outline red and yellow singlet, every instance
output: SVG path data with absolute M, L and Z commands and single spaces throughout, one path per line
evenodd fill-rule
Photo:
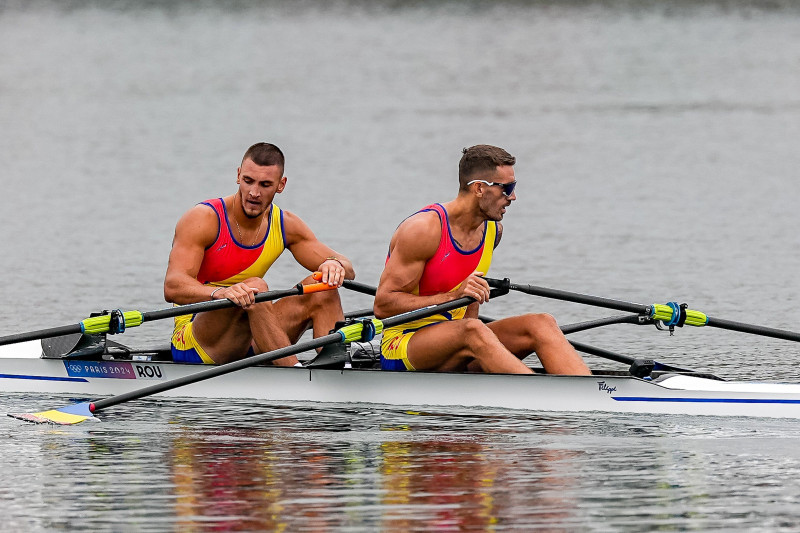
M 442 226 L 439 246 L 434 254 L 426 263 L 418 286 L 413 293 L 423 296 L 455 291 L 468 276 L 477 271 L 487 274 L 490 266 L 495 243 L 496 231 L 496 221 L 485 221 L 483 237 L 478 247 L 472 250 L 462 250 L 453 239 L 447 213 L 441 204 L 432 204 L 417 212 L 433 211 L 438 214 Z M 407 345 L 413 333 L 422 328 L 442 321 L 462 319 L 466 312 L 466 306 L 455 310 L 404 324 L 384 330 L 381 346 L 382 358 L 382 368 L 386 370 L 415 370 L 407 358 Z
M 282 210 L 272 203 L 268 215 L 267 230 L 263 240 L 251 247 L 237 241 L 229 225 L 226 206 L 221 198 L 201 202 L 215 211 L 219 222 L 217 236 L 213 244 L 206 249 L 198 274 L 198 282 L 221 287 L 228 287 L 252 277 L 263 277 L 271 266 L 286 248 Z M 176 316 L 172 344 L 173 359 L 177 361 L 214 364 L 214 362 L 196 341 L 191 330 L 193 315 Z

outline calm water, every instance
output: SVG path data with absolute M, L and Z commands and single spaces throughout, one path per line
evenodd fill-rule
M 716 317 L 797 330 L 800 323 L 800 216 L 796 207 L 800 189 L 800 8 L 789 2 L 663 2 L 646 8 L 629 2 L 485 3 L 238 2 L 223 10 L 207 2 L 22 3 L 0 3 L 0 228 L 5 250 L 0 259 L 5 304 L 0 310 L 2 334 L 77 322 L 93 311 L 112 308 L 151 310 L 165 307 L 161 287 L 175 222 L 195 202 L 234 192 L 236 167 L 246 146 L 263 139 L 277 143 L 287 153 L 288 188 L 276 203 L 301 215 L 324 241 L 354 260 L 360 282 L 377 283 L 389 237 L 399 221 L 416 208 L 453 197 L 460 148 L 482 142 L 501 145 L 517 156 L 518 200 L 509 211 L 492 274 L 513 280 L 645 303 L 677 300 Z M 501 530 L 795 529 L 800 526 L 798 424 L 792 421 L 595 415 L 546 415 L 478 411 L 416 412 L 360 406 L 269 405 L 244 402 L 212 405 L 150 400 L 110 408 L 100 424 L 53 429 L 0 420 L 4 476 L 0 494 L 8 530 Z M 576 340 L 734 378 L 799 381 L 800 348 L 796 344 L 710 329 L 679 330 L 673 338 L 650 327 L 621 326 L 576 335 Z M 604 310 L 513 294 L 487 304 L 484 315 L 549 311 L 564 324 L 607 315 Z M 58 407 L 69 399 L 0 394 L 2 412 Z M 167 340 L 171 326 L 165 322 L 146 324 L 118 339 L 137 346 Z M 267 276 L 271 287 L 289 287 L 304 275 L 287 254 Z M 372 305 L 365 296 L 343 293 L 348 310 Z

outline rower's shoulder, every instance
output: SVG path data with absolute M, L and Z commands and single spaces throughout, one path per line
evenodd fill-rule
M 442 225 L 440 216 L 435 210 L 424 210 L 413 214 L 408 217 L 399 224 L 395 232 L 396 235 L 407 236 L 414 238 L 423 238 L 427 236 L 437 236 L 437 241 L 440 234 Z
M 182 216 L 182 218 L 198 219 L 201 218 L 216 218 L 218 210 L 218 206 L 222 205 L 222 211 L 227 211 L 231 209 L 232 203 L 232 196 L 227 197 L 210 199 L 197 203 L 186 211 Z
M 419 255 L 423 257 L 432 256 L 439 245 L 442 228 L 441 221 L 436 211 L 420 211 L 402 221 L 395 231 L 390 244 L 390 254 L 395 252 L 398 246 L 404 255 Z
M 197 238 L 206 241 L 208 237 L 216 236 L 220 226 L 220 222 L 218 213 L 209 203 L 201 202 L 191 207 L 181 216 L 176 225 L 176 237 L 184 236 L 188 238 Z
M 281 222 L 283 229 L 287 234 L 300 233 L 311 231 L 310 227 L 300 216 L 293 212 L 285 209 L 279 208 L 274 203 L 272 207 L 280 209 Z

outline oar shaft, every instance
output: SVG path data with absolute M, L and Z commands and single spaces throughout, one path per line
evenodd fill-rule
M 749 324 L 710 317 L 708 318 L 707 326 L 770 337 L 775 338 L 793 341 L 800 342 L 800 333 L 791 331 Z
M 350 280 L 345 280 L 343 283 L 343 287 L 364 294 L 374 296 L 376 293 L 376 287 Z
M 30 341 L 60 336 L 82 333 L 81 324 L 69 325 L 16 334 L 0 337 L 0 345 L 4 345 Z
M 510 289 L 533 295 L 631 312 L 646 316 L 666 322 L 673 310 L 677 310 L 677 305 L 672 303 L 672 309 L 667 305 L 647 305 L 548 288 L 529 285 L 510 284 Z M 800 342 L 800 333 L 792 331 L 710 317 L 702 313 L 691 310 L 685 310 L 686 325 L 707 326 L 798 342 Z M 491 286 L 496 286 L 502 281 L 486 278 Z M 667 312 L 666 319 L 660 317 L 663 310 Z M 682 321 L 679 325 L 683 325 Z
M 576 350 L 603 358 L 630 365 L 634 362 L 634 358 L 585 344 L 575 341 L 569 341 Z
M 230 300 L 226 299 L 219 299 L 199 302 L 170 308 L 142 313 L 143 317 L 143 321 L 156 320 L 217 310 L 234 307 L 236 304 Z M 289 289 L 262 292 L 255 295 L 255 299 L 256 303 L 274 300 L 289 296 L 302 294 L 306 287 L 313 287 L 318 284 L 305 286 L 299 285 Z
M 511 283 L 510 289 L 529 294 L 544 297 L 603 307 L 616 310 L 649 315 L 651 311 L 651 306 L 642 304 L 601 297 L 548 288 L 530 285 L 521 285 Z M 495 280 L 489 280 L 491 286 Z
M 462 298 L 441 304 L 433 305 L 405 313 L 402 313 L 386 319 L 380 320 L 383 324 L 384 329 L 390 327 L 437 314 L 463 307 L 475 302 L 475 298 L 467 297 Z
M 0 337 L 0 346 L 9 344 L 49 338 L 80 333 L 97 333 L 108 332 L 109 315 L 88 318 L 80 323 L 43 329 L 29 332 Z M 137 311 L 126 312 L 125 315 L 131 314 L 141 316 L 141 321 L 127 325 L 131 327 L 149 320 L 155 320 L 199 313 L 234 307 L 235 303 L 227 299 L 220 299 L 201 302 L 141 313 Z M 304 285 L 298 285 L 290 289 L 270 291 L 256 294 L 255 301 L 260 302 L 269 301 L 285 297 L 332 289 L 336 288 L 323 283 Z M 87 322 L 97 322 L 97 329 L 84 329 Z M 102 318 L 105 324 L 100 323 Z
M 639 324 L 641 315 L 635 314 L 628 314 L 630 315 L 615 316 L 577 323 L 569 324 L 560 327 L 561 330 L 565 335 L 599 327 L 616 324 L 628 323 L 633 324 Z
M 634 358 L 578 342 L 574 341 L 569 341 L 576 350 L 599 357 L 626 364 L 632 365 L 638 361 Z M 692 370 L 676 367 L 655 361 L 652 361 L 652 370 L 674 372 L 693 372 Z

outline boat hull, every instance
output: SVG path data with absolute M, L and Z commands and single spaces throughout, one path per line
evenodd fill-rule
M 800 385 L 722 381 L 695 376 L 671 375 L 649 380 L 620 375 L 574 376 L 434 373 L 430 372 L 386 372 L 363 369 L 334 370 L 256 366 L 160 393 L 162 397 L 228 398 L 261 400 L 275 403 L 286 402 L 362 403 L 409 407 L 435 407 L 456 406 L 498 408 L 534 411 L 642 413 L 800 418 Z M 5 358 L 0 363 L 0 391 L 21 393 L 68 394 L 90 399 L 119 394 L 195 373 L 208 367 L 162 362 L 62 360 L 58 359 L 21 359 Z

